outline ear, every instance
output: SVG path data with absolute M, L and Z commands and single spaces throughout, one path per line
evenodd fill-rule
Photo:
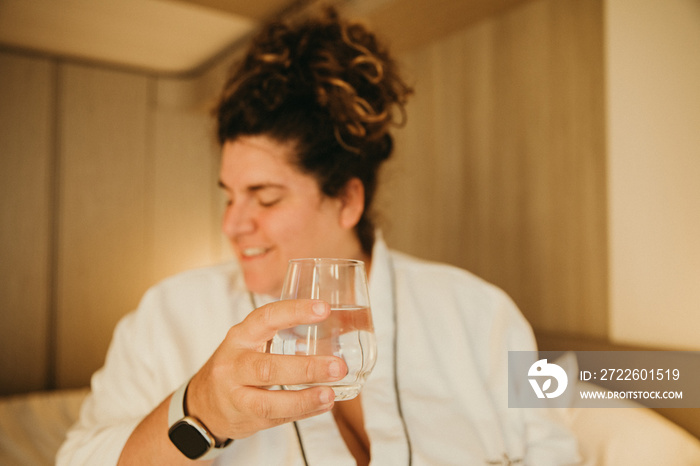
M 351 178 L 346 184 L 339 198 L 341 202 L 341 207 L 339 220 L 341 228 L 350 229 L 355 227 L 359 221 L 363 213 L 364 209 L 365 195 L 363 183 L 357 178 Z

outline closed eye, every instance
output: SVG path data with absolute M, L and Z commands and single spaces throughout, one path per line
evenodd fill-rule
M 275 198 L 277 199 L 269 200 L 263 200 L 259 199 L 258 202 L 260 206 L 265 207 L 269 207 L 273 206 L 281 201 L 281 198 Z
M 286 187 L 282 185 L 271 183 L 262 183 L 249 186 L 246 190 L 250 196 L 254 196 L 258 204 L 262 207 L 271 207 L 279 203 L 284 197 Z M 226 205 L 229 206 L 233 204 L 233 191 L 220 180 L 217 185 L 226 192 Z
M 263 207 L 271 207 L 283 200 L 285 188 L 279 185 L 267 184 L 250 187 L 249 190 L 255 194 L 258 204 Z

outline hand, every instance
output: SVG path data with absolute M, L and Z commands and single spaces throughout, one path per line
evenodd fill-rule
M 221 441 L 228 438 L 244 438 L 264 429 L 323 413 L 333 408 L 334 394 L 332 388 L 321 386 L 298 391 L 268 390 L 264 387 L 279 385 L 330 382 L 342 379 L 347 374 L 347 367 L 342 359 L 330 356 L 289 356 L 264 353 L 268 342 L 280 330 L 303 324 L 312 324 L 322 321 L 330 315 L 330 307 L 326 302 L 311 300 L 284 300 L 265 305 L 253 311 L 239 325 L 232 326 L 223 342 L 190 382 L 186 401 L 189 414 L 197 418 Z

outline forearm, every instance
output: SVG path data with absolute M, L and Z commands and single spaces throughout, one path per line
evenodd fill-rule
M 142 465 L 153 464 L 184 465 L 194 463 L 187 458 L 173 445 L 168 436 L 168 409 L 171 397 L 169 396 L 147 416 L 141 422 L 134 430 L 126 443 L 119 459 L 119 465 Z M 211 463 L 200 462 L 197 464 L 207 464 Z
M 264 353 L 265 345 L 279 329 L 321 321 L 330 315 L 330 306 L 326 303 L 310 300 L 290 300 L 286 302 L 271 303 L 250 313 L 244 321 L 230 328 L 225 339 L 189 383 L 176 392 L 182 405 L 179 415 L 185 414 L 196 419 L 216 440 L 245 438 L 265 429 L 324 413 L 333 409 L 334 393 L 330 387 L 320 386 L 298 391 L 270 390 L 263 387 L 288 384 L 328 383 L 342 379 L 348 371 L 342 359 L 332 356 L 316 356 L 305 358 Z M 168 435 L 171 394 L 134 428 L 121 451 L 119 464 L 189 464 L 190 460 L 171 442 Z

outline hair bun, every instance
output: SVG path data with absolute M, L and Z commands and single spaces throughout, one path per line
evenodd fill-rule
M 396 65 L 385 50 L 380 47 L 374 35 L 361 24 L 341 21 L 333 8 L 327 8 L 320 16 L 305 20 L 300 25 L 291 25 L 279 22 L 271 25 L 258 35 L 238 71 L 228 82 L 225 92 L 230 95 L 236 93 L 263 104 L 269 110 L 273 110 L 293 98 L 303 96 L 314 99 L 317 105 L 324 110 L 333 123 L 335 138 L 344 149 L 357 153 L 364 152 L 363 147 L 381 140 L 392 124 L 404 124 L 404 104 L 412 91 L 399 77 Z M 394 115 L 397 108 L 401 117 L 398 122 Z
M 317 21 L 324 22 L 328 32 L 326 41 L 319 41 L 309 67 L 316 83 L 316 93 L 319 104 L 326 107 L 334 123 L 336 140 L 344 147 L 354 152 L 362 152 L 360 148 L 369 143 L 374 143 L 382 139 L 391 124 L 403 123 L 403 117 L 398 123 L 395 119 L 394 109 L 398 107 L 402 116 L 405 103 L 411 91 L 398 76 L 395 63 L 391 59 L 386 51 L 380 48 L 374 35 L 359 23 L 339 22 L 334 10 L 327 10 L 326 16 Z

